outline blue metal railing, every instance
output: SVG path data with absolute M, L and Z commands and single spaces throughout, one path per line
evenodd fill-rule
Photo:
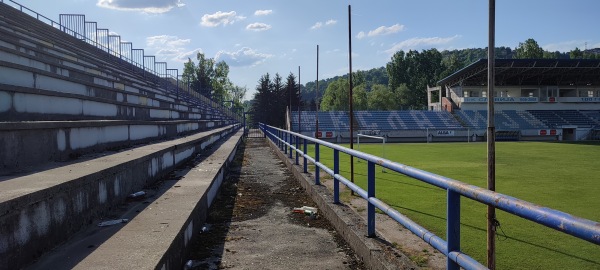
M 487 267 L 460 251 L 460 200 L 462 196 L 484 204 L 493 206 L 498 209 L 581 239 L 600 245 L 600 223 L 578 217 L 556 210 L 544 207 L 506 195 L 418 169 L 392 161 L 303 135 L 285 130 L 272 127 L 261 123 L 259 127 L 267 137 L 291 158 L 293 150 L 304 158 L 303 172 L 307 173 L 307 160 L 315 165 L 315 185 L 320 183 L 319 174 L 320 168 L 334 177 L 334 203 L 339 203 L 339 186 L 340 182 L 368 201 L 367 218 L 367 236 L 375 236 L 375 208 L 379 209 L 444 254 L 447 258 L 447 269 L 487 269 Z M 442 239 L 397 211 L 387 204 L 376 198 L 375 189 L 375 165 L 378 165 L 446 190 L 447 194 L 447 226 L 446 230 L 447 240 Z M 367 191 L 364 190 L 339 174 L 339 152 L 342 152 L 367 161 Z M 330 169 L 320 162 L 319 145 L 333 149 L 334 155 L 334 169 Z M 307 142 L 315 143 L 315 157 L 310 157 L 307 153 Z M 303 150 L 299 146 L 299 140 L 303 140 Z

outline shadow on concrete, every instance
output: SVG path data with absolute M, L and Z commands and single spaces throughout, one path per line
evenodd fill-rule
M 110 210 L 108 214 L 100 220 L 96 220 L 87 227 L 72 236 L 67 242 L 41 257 L 31 265 L 25 268 L 31 270 L 55 269 L 57 270 L 73 268 L 88 256 L 93 253 L 95 249 L 101 245 L 122 229 L 126 223 L 122 223 L 106 227 L 100 227 L 96 225 L 103 220 L 125 219 L 132 220 L 141 212 L 159 198 L 172 187 L 191 170 L 211 155 L 232 135 L 227 135 L 209 148 L 203 151 L 190 160 L 182 164 L 173 170 L 164 177 L 157 181 L 145 187 L 146 196 L 137 200 L 127 200 Z

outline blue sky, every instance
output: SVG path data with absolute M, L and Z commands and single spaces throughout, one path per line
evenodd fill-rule
M 488 1 L 482 0 L 380 0 L 362 1 L 306 0 L 302 1 L 246 0 L 225 0 L 221 1 L 189 0 L 20 0 L 19 3 L 58 22 L 59 14 L 86 14 L 86 21 L 96 21 L 99 28 L 106 28 L 121 36 L 122 40 L 132 42 L 134 48 L 145 49 L 147 55 L 156 55 L 156 61 L 166 61 L 170 69 L 182 69 L 189 56 L 195 61 L 196 52 L 201 51 L 208 57 L 226 61 L 230 67 L 230 78 L 236 85 L 249 87 L 246 99 L 251 99 L 258 80 L 265 73 L 278 73 L 284 78 L 291 72 L 297 75 L 299 65 L 302 70 L 301 79 L 303 84 L 316 79 L 316 44 L 320 45 L 319 79 L 348 73 L 348 5 L 352 5 L 352 26 L 353 70 L 364 70 L 384 66 L 395 51 L 400 50 L 487 48 Z M 518 43 L 532 37 L 545 49 L 551 51 L 569 51 L 577 47 L 600 48 L 600 35 L 598 31 L 598 16 L 600 1 L 594 0 L 559 1 L 555 0 L 498 0 L 496 4 L 496 46 L 518 47 Z

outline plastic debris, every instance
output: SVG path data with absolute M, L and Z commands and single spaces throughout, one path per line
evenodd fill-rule
M 212 224 L 205 224 L 201 229 L 201 233 L 205 233 L 209 231 L 210 231 L 211 225 Z
M 318 212 L 318 209 L 314 207 L 304 206 L 301 207 L 292 209 L 294 213 L 301 213 L 312 218 L 315 218 Z
M 184 270 L 190 270 L 195 268 L 201 265 L 202 263 L 202 261 L 194 260 L 188 260 L 184 266 Z
M 118 219 L 114 220 L 111 220 L 105 221 L 98 223 L 98 226 L 101 227 L 111 226 L 117 224 L 123 223 L 127 223 L 128 221 L 128 219 Z
M 145 197 L 146 193 L 145 191 L 139 191 L 128 195 L 127 198 L 130 199 L 135 199 L 133 200 L 141 199 Z

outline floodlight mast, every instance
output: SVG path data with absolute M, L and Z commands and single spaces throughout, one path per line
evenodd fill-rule
M 316 78 L 316 103 L 315 101 L 316 107 L 316 126 L 315 137 L 319 138 L 318 134 L 319 130 L 319 117 L 318 119 L 319 106 L 320 102 L 319 101 L 319 45 L 317 45 L 317 64 L 316 73 L 317 71 Z
M 490 191 L 495 191 L 495 128 L 494 93 L 495 75 L 494 71 L 495 65 L 495 0 L 489 0 L 489 25 L 488 48 L 488 114 L 487 141 L 488 163 L 488 169 L 487 186 Z M 495 235 L 496 223 L 495 208 L 489 204 L 487 207 L 487 263 L 488 268 L 493 270 L 496 268 L 495 253 Z
M 298 93 L 299 97 L 298 110 L 298 133 L 301 133 L 301 89 L 300 76 L 300 72 L 301 70 L 299 65 L 298 68 Z
M 352 44 L 351 39 L 352 41 L 351 24 L 351 5 L 348 5 L 348 20 L 349 52 L 348 57 L 349 55 L 349 100 L 350 134 L 350 149 L 353 149 L 353 138 L 354 140 L 353 131 L 353 94 L 352 71 Z M 354 156 L 350 154 L 351 183 L 354 183 Z M 353 191 L 351 191 L 351 195 L 355 195 Z

